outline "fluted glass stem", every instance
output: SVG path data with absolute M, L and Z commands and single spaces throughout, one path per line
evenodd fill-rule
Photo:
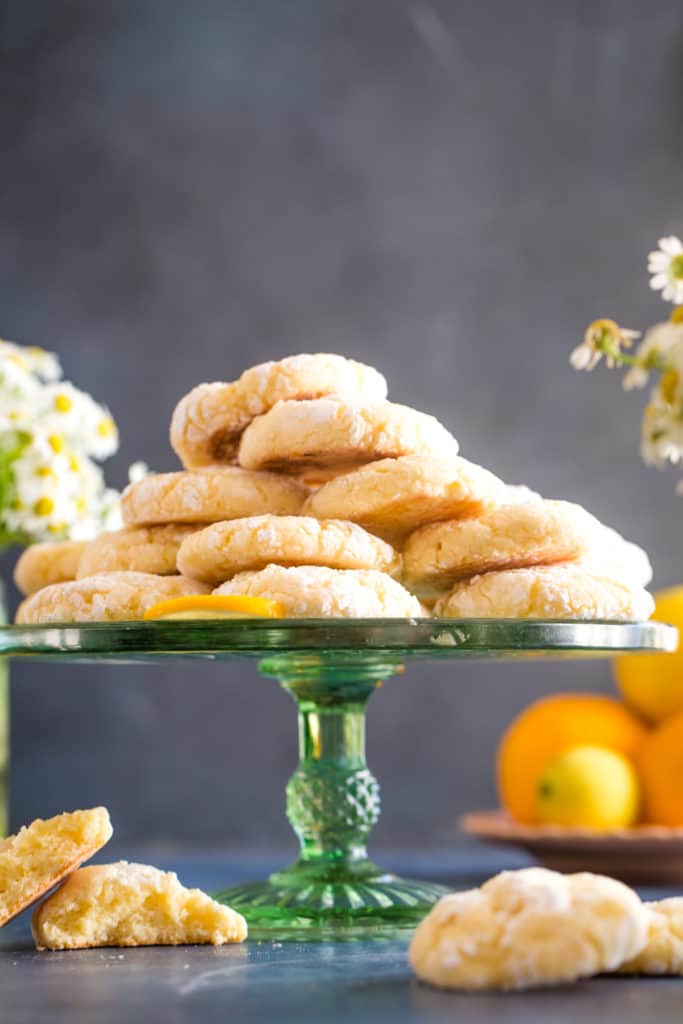
M 366 840 L 380 813 L 379 784 L 368 768 L 365 757 L 365 717 L 367 700 L 379 682 L 397 670 L 396 662 L 384 659 L 359 659 L 355 655 L 333 660 L 310 656 L 294 659 L 290 657 L 269 659 L 260 666 L 262 671 L 276 676 L 298 705 L 299 763 L 287 786 L 287 816 L 302 846 L 298 865 L 334 871 L 336 867 L 361 869 L 367 863 Z
M 287 816 L 301 843 L 301 861 L 309 863 L 347 864 L 365 859 L 367 835 L 378 819 L 380 810 L 379 785 L 367 767 L 365 759 L 365 705 L 344 705 L 339 708 L 322 708 L 311 701 L 299 701 L 299 738 L 300 762 L 287 787 Z

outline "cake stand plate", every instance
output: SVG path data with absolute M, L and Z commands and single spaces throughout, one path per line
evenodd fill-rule
M 367 766 L 365 756 L 365 716 L 367 700 L 378 685 L 399 670 L 408 658 L 607 657 L 622 651 L 675 651 L 678 631 L 664 624 L 533 620 L 438 620 L 434 619 L 314 620 L 231 619 L 0 627 L 0 656 L 138 663 L 165 658 L 219 659 L 256 658 L 262 675 L 277 678 L 298 705 L 300 762 L 287 786 L 287 816 L 302 845 L 298 861 L 264 881 L 221 891 L 216 898 L 245 914 L 251 938 L 288 939 L 330 939 L 392 936 L 417 924 L 446 889 L 433 883 L 399 878 L 380 869 L 367 857 L 366 838 L 380 816 L 379 785 Z

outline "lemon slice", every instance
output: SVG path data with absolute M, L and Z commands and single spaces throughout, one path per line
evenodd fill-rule
M 160 601 L 149 608 L 144 615 L 144 620 L 161 619 L 179 620 L 184 619 L 212 619 L 258 617 L 269 618 L 284 618 L 284 608 L 281 603 L 264 598 L 241 595 L 192 595 L 178 597 Z

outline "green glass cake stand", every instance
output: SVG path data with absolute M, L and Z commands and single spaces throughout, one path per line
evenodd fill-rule
M 430 882 L 396 877 L 376 866 L 367 856 L 366 840 L 380 813 L 379 785 L 367 766 L 365 756 L 365 716 L 367 700 L 378 685 L 398 671 L 407 659 L 609 656 L 621 651 L 673 651 L 677 643 L 677 630 L 664 624 L 519 620 L 295 620 L 236 619 L 98 624 L 0 627 L 0 655 L 130 663 L 173 658 L 226 660 L 255 657 L 262 675 L 277 678 L 298 705 L 300 762 L 287 786 L 287 816 L 302 845 L 298 861 L 264 881 L 223 890 L 216 897 L 246 915 L 251 937 L 310 939 L 392 935 L 415 925 L 446 890 Z

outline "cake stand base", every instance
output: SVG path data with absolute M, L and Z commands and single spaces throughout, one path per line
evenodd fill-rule
M 265 881 L 242 885 L 214 894 L 217 900 L 244 914 L 248 918 L 250 938 L 277 940 L 346 940 L 390 937 L 415 928 L 439 898 L 450 891 L 439 884 L 400 877 L 384 871 L 365 858 L 357 864 L 323 868 L 299 861 Z
M 260 673 L 277 678 L 298 706 L 300 762 L 287 787 L 287 815 L 300 841 L 301 853 L 298 861 L 264 881 L 222 891 L 216 898 L 245 915 L 251 937 L 317 940 L 386 937 L 415 927 L 447 889 L 434 883 L 401 879 L 377 867 L 366 855 L 366 838 L 380 814 L 379 785 L 365 761 L 365 716 L 367 700 L 381 682 L 402 669 L 398 657 L 366 652 L 283 654 L 261 660 Z

